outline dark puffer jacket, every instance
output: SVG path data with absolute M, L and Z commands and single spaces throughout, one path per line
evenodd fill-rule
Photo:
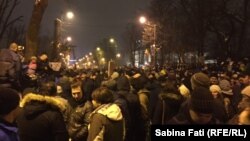
M 19 131 L 20 140 L 23 141 L 68 141 L 68 135 L 65 123 L 63 117 L 62 112 L 66 110 L 66 106 L 59 100 L 53 97 L 39 95 L 33 94 L 27 94 L 24 98 L 21 103 L 21 107 L 23 107 L 23 109 L 20 114 L 17 120 L 18 127 Z
M 87 101 L 75 108 L 71 115 L 68 128 L 69 136 L 71 137 L 72 141 L 85 141 L 87 140 L 88 132 L 88 127 L 90 115 L 93 110 L 93 107 L 91 102 L 89 101 Z

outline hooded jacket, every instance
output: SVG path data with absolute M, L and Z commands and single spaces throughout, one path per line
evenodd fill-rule
M 171 93 L 165 93 L 163 92 L 159 94 L 159 98 L 157 103 L 155 112 L 153 116 L 153 121 L 152 119 L 153 124 L 165 124 L 166 122 L 167 121 L 177 114 L 181 105 L 183 101 L 183 97 L 179 94 Z
M 121 110 L 116 104 L 103 104 L 94 111 L 92 113 L 90 119 L 89 133 L 88 137 L 88 141 L 123 141 L 124 135 L 125 135 L 124 130 L 124 122 Z
M 66 110 L 66 108 L 65 104 L 61 102 L 61 101 L 54 97 L 46 96 L 39 95 L 30 93 L 31 94 L 27 94 L 21 102 L 20 105 L 23 109 L 20 114 L 17 120 L 19 131 L 20 140 L 23 141 L 68 141 L 68 135 L 63 117 L 62 112 Z

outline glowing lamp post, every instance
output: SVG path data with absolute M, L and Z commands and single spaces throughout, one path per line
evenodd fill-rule
M 153 44 L 151 45 L 151 49 L 152 63 L 153 66 L 156 66 L 157 62 L 157 54 L 156 50 L 157 52 L 156 41 L 156 24 L 152 24 L 149 22 L 147 20 L 144 16 L 142 16 L 139 18 L 139 22 L 142 24 L 151 28 L 153 28 Z
M 74 17 L 74 16 L 73 12 L 69 11 L 70 12 L 67 12 L 65 16 L 63 16 L 60 18 L 56 18 L 54 24 L 55 28 L 54 29 L 54 45 L 52 50 L 52 54 L 53 60 L 57 60 L 59 59 L 59 55 L 61 35 L 62 25 L 64 21 L 64 17 L 66 17 L 68 19 L 73 19 Z M 70 37 L 69 40 L 71 40 Z M 68 37 L 67 40 L 68 42 Z

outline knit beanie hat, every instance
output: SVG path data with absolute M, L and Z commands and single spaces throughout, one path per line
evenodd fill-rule
M 229 81 L 224 79 L 225 80 L 221 80 L 219 83 L 220 89 L 221 87 L 221 92 L 224 94 L 229 95 L 233 95 L 233 94 L 230 82 Z
M 190 104 L 191 107 L 190 108 L 196 112 L 201 113 L 202 113 L 206 114 L 211 113 L 213 112 L 214 100 L 214 99 L 210 91 L 209 90 L 209 89 L 202 87 L 196 87 L 193 91 L 191 95 Z
M 0 115 L 6 115 L 16 108 L 19 105 L 20 97 L 17 91 L 14 90 L 9 88 L 0 87 Z
M 208 76 L 204 73 L 200 72 L 193 74 L 191 78 L 191 82 L 192 88 L 193 90 L 195 87 L 199 87 L 201 86 L 207 88 L 209 88 L 210 84 L 210 80 Z

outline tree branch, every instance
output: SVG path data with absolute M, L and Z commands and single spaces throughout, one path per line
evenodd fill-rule
M 4 22 L 2 27 L 2 31 L 0 33 L 0 39 L 2 37 L 7 28 L 8 23 L 11 16 L 15 8 L 19 3 L 18 0 L 14 0 L 14 1 L 6 18 Z M 6 5 L 7 7 L 4 8 L 7 8 L 8 7 L 8 4 Z
M 20 16 L 14 19 L 9 22 L 7 22 L 9 23 L 5 26 L 8 27 L 18 21 L 21 21 L 23 17 L 24 16 Z

